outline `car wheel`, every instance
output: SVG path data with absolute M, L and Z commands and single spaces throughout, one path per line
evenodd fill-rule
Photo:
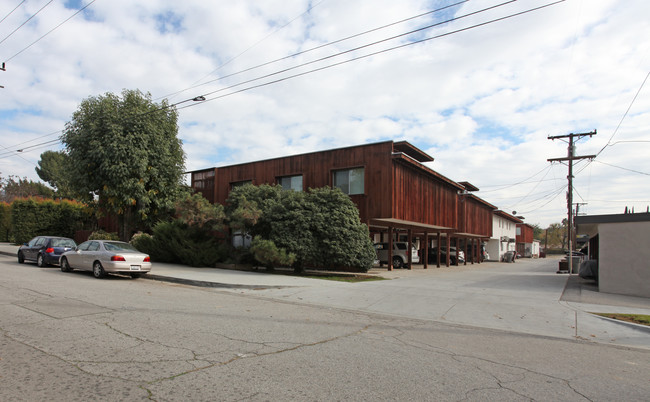
M 44 256 L 41 254 L 40 253 L 37 257 L 37 261 L 36 262 L 38 267 L 45 267 L 47 265 L 44 260 Z
M 18 252 L 17 256 L 18 260 L 18 263 L 23 264 L 25 261 L 24 256 L 22 252 Z
M 72 268 L 71 268 L 67 259 L 68 258 L 63 257 L 61 260 L 60 267 L 61 271 L 65 272 L 69 272 L 72 271 Z
M 393 260 L 393 268 L 398 269 L 399 269 L 403 267 L 403 262 L 401 258 L 399 257 L 394 257 Z
M 93 275 L 97 278 L 103 278 L 106 274 L 100 262 L 98 261 L 96 261 L 93 265 Z

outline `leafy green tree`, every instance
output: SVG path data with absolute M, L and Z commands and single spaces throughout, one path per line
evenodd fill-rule
M 549 247 L 565 249 L 567 246 L 567 219 L 563 219 L 562 223 L 556 223 L 550 224 L 547 229 L 548 241 Z
M 41 158 L 35 170 L 39 177 L 56 190 L 55 195 L 63 198 L 76 199 L 80 198 L 88 202 L 88 197 L 78 196 L 73 193 L 71 183 L 73 179 L 71 175 L 70 164 L 68 155 L 60 151 L 47 151 L 41 154 Z
M 212 204 L 200 194 L 191 195 L 187 194 L 184 198 L 179 199 L 175 205 L 176 217 L 179 221 L 190 226 L 195 226 L 209 231 L 216 230 L 223 230 L 225 216 L 223 206 L 219 204 Z
M 532 224 L 533 231 L 533 235 L 534 239 L 539 240 L 543 240 L 544 234 L 544 229 L 541 228 L 539 224 Z
M 35 196 L 45 198 L 53 198 L 54 194 L 53 190 L 42 183 L 33 181 L 26 178 L 18 178 L 15 176 L 11 175 L 6 179 L 0 178 L 0 201 L 11 203 L 14 200 L 18 198 L 26 198 Z
M 136 229 L 152 226 L 159 216 L 173 209 L 173 204 L 183 190 L 182 179 L 185 158 L 181 142 L 178 138 L 177 111 L 165 101 L 159 104 L 153 102 L 150 94 L 144 94 L 137 90 L 124 90 L 120 96 L 110 93 L 84 99 L 66 126 L 62 137 L 74 177 L 74 190 L 81 193 L 90 193 L 98 197 L 99 206 L 110 213 L 118 215 L 120 239 L 127 240 Z

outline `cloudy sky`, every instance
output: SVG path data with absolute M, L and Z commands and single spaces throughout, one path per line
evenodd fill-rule
M 0 3 L 0 59 L 6 62 L 6 71 L 0 71 L 0 147 L 0 174 L 38 179 L 34 169 L 43 151 L 62 149 L 57 137 L 84 97 L 137 88 L 159 101 L 165 98 L 179 106 L 179 134 L 187 154 L 186 169 L 190 170 L 387 140 L 406 140 L 436 158 L 428 166 L 453 180 L 470 182 L 480 189 L 477 195 L 506 211 L 523 215 L 528 223 L 546 226 L 566 217 L 567 166 L 546 159 L 567 156 L 567 143 L 547 137 L 597 130 L 597 135 L 579 140 L 575 155 L 598 155 L 595 160 L 575 162 L 574 202 L 583 203 L 579 211 L 591 214 L 622 213 L 626 206 L 644 212 L 650 203 L 650 81 L 650 5 L 647 0 L 567 0 L 554 5 L 552 0 L 456 0 L 434 1 L 406 0 L 210 0 L 94 0 L 5 0 Z M 205 102 L 186 101 L 203 94 Z

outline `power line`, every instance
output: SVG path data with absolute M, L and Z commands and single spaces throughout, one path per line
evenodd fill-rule
M 626 168 L 603 162 L 599 160 L 595 160 L 595 162 L 596 162 L 609 166 L 624 170 L 631 172 L 640 174 L 650 176 L 650 173 L 643 172 L 631 169 Z
M 1 44 L 12 35 L 26 24 L 33 18 L 38 14 L 45 8 L 53 2 L 53 0 L 51 0 L 39 9 L 36 13 L 31 16 L 19 26 L 5 37 L 4 39 L 0 40 L 0 44 Z
M 466 31 L 525 14 L 555 5 L 563 2 L 567 0 L 559 0 L 547 4 L 509 15 L 473 25 L 445 33 L 385 49 L 339 62 L 326 66 L 317 68 L 296 74 L 248 87 L 209 99 L 205 99 L 203 103 L 248 91 L 302 76 L 348 63 L 391 51 L 422 43 L 432 40 Z M 211 92 L 207 94 L 201 95 L 203 97 L 247 83 L 261 79 L 297 68 L 314 62 L 310 62 L 299 66 L 271 74 L 267 74 L 266 76 L 250 80 Z M 197 98 L 184 100 L 169 106 L 175 106 L 195 99 Z M 195 106 L 199 103 L 179 107 L 178 110 Z M 334 57 L 340 54 L 336 54 L 319 60 L 318 61 L 325 59 Z M 371 46 L 372 44 L 359 47 L 361 48 Z M 349 53 L 349 51 L 339 53 Z
M 643 81 L 629 105 L 627 109 L 618 124 L 605 146 L 603 146 L 600 150 L 596 155 L 596 156 L 600 155 L 603 151 L 611 142 L 611 141 L 618 131 L 622 123 L 627 116 L 632 107 L 645 84 L 650 76 L 650 72 L 649 70 Z
M 213 80 L 197 85 L 197 83 L 210 76 L 232 62 L 246 53 L 273 35 L 286 27 L 312 10 L 326 0 L 322 0 L 317 3 L 308 8 L 308 9 L 288 22 L 267 35 L 243 51 L 228 60 L 212 71 L 193 83 L 192 86 L 158 98 L 156 99 L 166 98 L 177 95 L 182 92 L 202 86 L 215 81 Z M 262 67 L 261 66 L 252 67 L 251 69 Z M 224 77 L 218 78 L 223 80 Z M 286 57 L 293 57 L 294 55 Z M 275 61 L 282 60 L 283 59 L 279 59 Z M 265 65 L 273 62 L 263 64 Z M 244 71 L 249 71 L 249 69 Z
M 17 9 L 24 3 L 25 3 L 26 0 L 22 0 L 19 4 L 4 17 L 0 20 L 0 24 L 1 23 L 7 18 Z
M 80 9 L 65 20 L 53 28 L 33 42 L 9 58 L 4 62 L 8 62 L 41 40 L 68 21 L 83 11 L 97 0 L 93 0 L 85 6 Z
M 396 25 L 415 19 L 451 8 L 467 2 L 470 0 L 463 0 L 447 6 L 432 10 L 404 19 L 359 33 L 330 42 L 283 57 L 267 62 L 263 63 L 229 74 L 220 77 L 176 92 L 170 95 L 175 95 L 179 93 L 228 78 L 266 66 L 301 55 L 355 38 Z M 434 25 L 425 27 L 419 30 L 428 29 L 434 26 Z M 220 67 L 221 68 L 233 60 L 233 58 Z M 445 23 L 455 20 L 451 19 L 441 23 Z M 342 54 L 344 52 L 330 56 L 333 57 Z M 407 35 L 416 32 L 412 31 L 403 35 Z M 385 40 L 395 39 L 393 37 Z M 211 73 L 209 74 L 215 73 L 218 69 Z

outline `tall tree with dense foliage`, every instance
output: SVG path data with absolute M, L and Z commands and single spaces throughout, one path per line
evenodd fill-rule
M 41 158 L 35 170 L 39 177 L 55 189 L 55 195 L 59 197 L 72 199 L 79 198 L 86 200 L 89 197 L 79 196 L 75 196 L 72 191 L 70 169 L 68 155 L 61 151 L 47 151 L 41 154 Z
M 185 157 L 178 134 L 177 112 L 174 107 L 170 107 L 166 100 L 159 104 L 153 102 L 150 94 L 144 94 L 137 90 L 124 90 L 120 96 L 110 93 L 84 99 L 66 126 L 62 137 L 73 173 L 73 185 L 75 190 L 81 193 L 89 193 L 98 198 L 99 206 L 109 212 L 118 216 L 120 238 L 127 240 L 135 230 L 152 225 L 158 216 L 173 210 L 174 203 L 183 189 L 182 179 Z

